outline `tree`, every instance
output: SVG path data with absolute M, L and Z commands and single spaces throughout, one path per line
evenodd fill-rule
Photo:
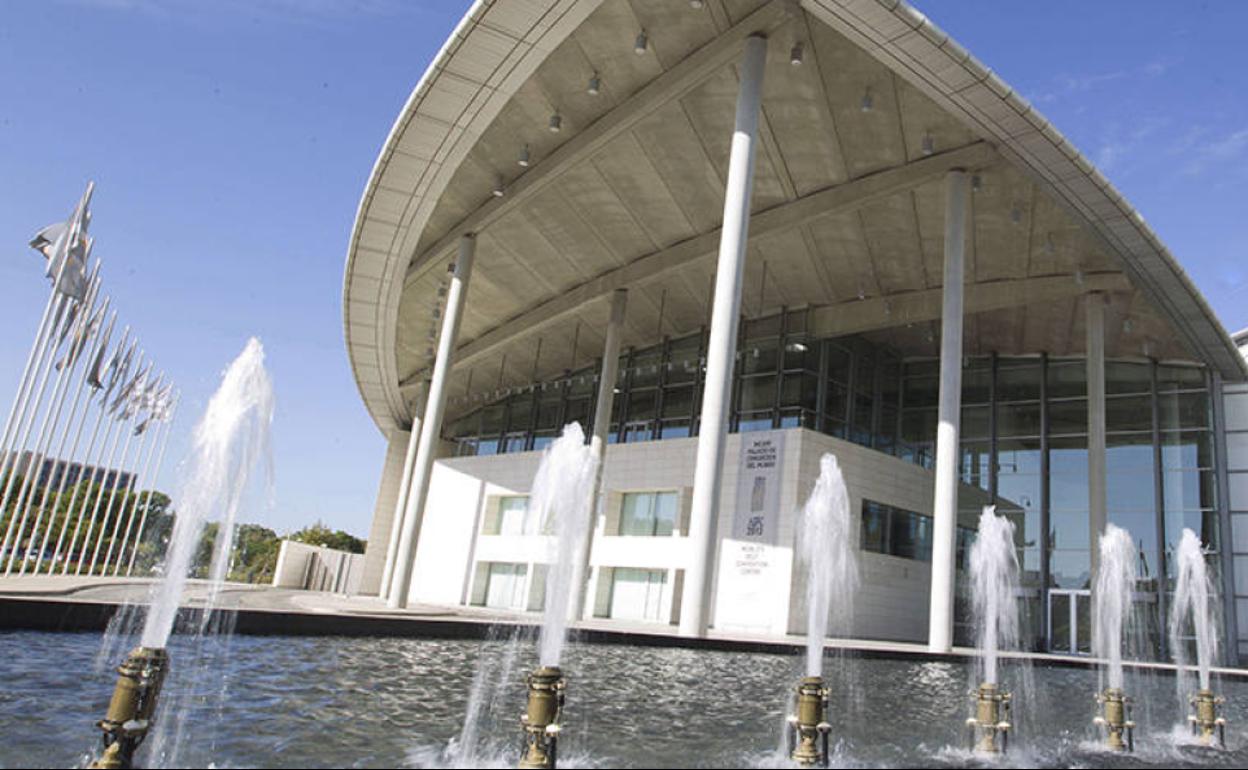
M 321 522 L 317 523 L 291 534 L 288 539 L 297 541 L 312 545 L 323 545 L 329 548 L 360 554 L 364 553 L 366 542 L 342 530 L 331 530 Z

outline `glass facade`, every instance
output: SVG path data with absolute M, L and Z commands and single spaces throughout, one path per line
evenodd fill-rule
M 959 530 L 974 530 L 982 505 L 992 502 L 1016 524 L 1018 552 L 1035 638 L 1046 637 L 1048 589 L 1078 591 L 1089 588 L 1089 557 L 1086 362 L 1081 358 L 993 356 L 964 359 L 960 451 Z M 818 340 L 810 334 L 806 310 L 741 322 L 729 429 L 734 432 L 803 426 L 927 467 L 933 466 L 939 389 L 939 361 L 909 358 L 860 336 Z M 1157 604 L 1150 616 L 1164 616 L 1172 588 L 1171 557 L 1183 528 L 1193 528 L 1213 555 L 1220 548 L 1209 376 L 1203 367 L 1142 360 L 1110 360 L 1106 365 L 1107 475 L 1108 520 L 1130 531 L 1139 548 L 1140 592 Z M 637 442 L 697 435 L 706 334 L 697 334 L 622 354 L 609 442 Z M 549 382 L 515 390 L 446 426 L 445 437 L 455 442 L 461 456 L 540 449 L 569 421 L 591 424 L 597 375 L 585 369 Z

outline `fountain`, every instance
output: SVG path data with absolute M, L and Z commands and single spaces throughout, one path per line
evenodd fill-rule
M 1224 700 L 1213 692 L 1211 682 L 1211 668 L 1218 653 L 1218 636 L 1214 617 L 1217 595 L 1199 538 L 1191 529 L 1184 528 L 1175 556 L 1176 574 L 1169 623 L 1170 646 L 1179 672 L 1176 681 L 1181 697 L 1189 686 L 1184 673 L 1191 670 L 1184 635 L 1189 626 L 1195 638 L 1198 690 L 1187 697 L 1192 713 L 1187 717 L 1193 733 L 1202 744 L 1225 746 L 1225 720 L 1217 713 Z
M 976 642 L 979 653 L 979 685 L 973 694 L 975 701 L 975 715 L 967 719 L 969 745 L 976 752 L 990 754 L 1002 753 L 1007 750 L 1009 733 L 1012 727 L 1010 720 L 1011 694 L 999 689 L 999 652 L 1017 647 L 1019 635 L 1019 617 L 1017 595 L 1019 568 L 1014 538 L 1015 528 L 1012 522 L 995 514 L 995 506 L 985 506 L 979 519 L 978 534 L 969 554 L 972 606 L 976 630 Z
M 822 676 L 823 652 L 830 619 L 838 632 L 847 632 L 858 581 L 858 576 L 850 517 L 849 497 L 839 465 L 834 455 L 827 453 L 821 457 L 820 475 L 802 511 L 798 541 L 799 558 L 806 569 L 807 638 L 806 653 L 806 675 L 798 684 L 796 694 L 796 711 L 788 720 L 788 754 L 800 766 L 827 766 L 829 759 L 829 740 L 830 726 L 826 720 L 830 692 Z M 833 607 L 832 590 L 837 590 L 840 599 Z
M 523 768 L 555 768 L 557 760 L 557 749 L 565 684 L 560 662 L 566 638 L 570 602 L 574 595 L 574 559 L 584 551 L 584 541 L 590 532 L 591 493 L 597 460 L 587 443 L 581 426 L 574 422 L 565 427 L 560 437 L 546 450 L 534 480 L 528 510 L 531 519 L 542 522 L 542 531 L 554 531 L 557 548 L 546 579 L 543 622 L 539 638 L 539 666 L 528 677 L 528 706 L 521 720 L 524 733 L 522 757 L 519 766 Z
M 1102 674 L 1103 686 L 1097 696 L 1100 712 L 1093 722 L 1104 731 L 1106 746 L 1115 751 L 1134 751 L 1134 723 L 1131 718 L 1132 700 L 1125 695 L 1123 668 L 1123 632 L 1132 610 L 1132 597 L 1136 582 L 1137 556 L 1133 540 L 1125 529 L 1109 524 L 1099 539 L 1099 562 L 1093 596 L 1094 608 L 1093 646 L 1095 654 L 1105 662 Z
M 104 734 L 104 750 L 95 767 L 132 767 L 134 753 L 150 732 L 160 689 L 170 665 L 166 648 L 202 529 L 209 520 L 220 517 L 224 523 L 217 538 L 229 538 L 228 524 L 232 522 L 252 466 L 267 448 L 268 429 L 273 415 L 273 391 L 263 364 L 263 347 L 253 337 L 225 373 L 193 435 L 193 453 L 188 480 L 183 487 L 165 565 L 165 578 L 153 586 L 141 640 L 118 671 L 120 675 L 105 719 L 98 723 Z

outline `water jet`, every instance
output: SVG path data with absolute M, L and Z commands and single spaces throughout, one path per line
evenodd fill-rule
M 521 759 L 518 768 L 555 768 L 557 764 L 557 747 L 560 730 L 560 719 L 564 702 L 565 681 L 559 666 L 539 666 L 527 678 L 528 696 L 526 713 L 520 718 L 524 733 Z
M 1017 648 L 1019 633 L 1019 615 L 1017 599 L 1019 567 L 1015 545 L 1015 526 L 1006 518 L 995 514 L 995 506 L 984 506 L 979 520 L 977 537 L 970 550 L 971 597 L 979 656 L 980 684 L 973 694 L 975 706 L 973 716 L 967 719 L 970 749 L 990 755 L 1007 751 L 1011 722 L 1012 695 L 999 687 L 999 651 Z
M 796 713 L 789 717 L 787 738 L 789 756 L 797 765 L 805 767 L 829 767 L 829 737 L 831 726 L 826 720 L 830 691 L 820 676 L 807 676 L 802 679 L 797 688 L 796 699 Z
M 1184 634 L 1190 624 L 1195 643 L 1198 688 L 1187 698 L 1191 711 L 1187 718 L 1193 733 L 1202 744 L 1224 746 L 1225 719 L 1218 714 L 1225 700 L 1212 691 L 1212 666 L 1218 655 L 1218 632 L 1214 610 L 1217 600 L 1217 591 L 1208 567 L 1200 538 L 1190 529 L 1184 528 L 1176 553 L 1177 575 L 1169 625 L 1171 649 L 1180 672 L 1176 680 L 1182 694 L 1185 683 L 1184 671 L 1189 669 Z
M 984 754 L 992 754 L 1005 753 L 1008 749 L 1009 732 L 1012 728 L 1010 717 L 1012 697 L 1010 693 L 999 691 L 997 684 L 992 682 L 983 682 L 973 694 L 975 705 L 975 715 L 967 719 L 968 733 L 968 747 L 973 751 Z
M 1120 688 L 1109 687 L 1095 697 L 1100 708 L 1100 713 L 1094 719 L 1094 724 L 1105 730 L 1105 742 L 1108 749 L 1115 751 L 1134 752 L 1134 734 L 1135 722 L 1131 719 L 1132 701 Z
M 1093 640 L 1094 651 L 1104 662 L 1102 669 L 1103 688 L 1096 696 L 1099 709 L 1093 724 L 1103 730 L 1106 746 L 1113 751 L 1134 751 L 1134 723 L 1131 718 L 1132 700 L 1126 696 L 1124 687 L 1123 652 L 1124 628 L 1131 618 L 1133 595 L 1137 577 L 1137 556 L 1133 539 L 1127 531 L 1110 523 L 1099 537 L 1099 567 L 1096 574 Z

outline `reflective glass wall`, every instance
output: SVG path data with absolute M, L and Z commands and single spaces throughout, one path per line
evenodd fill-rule
M 1074 596 L 1089 588 L 1086 364 L 1083 359 L 1036 357 L 970 357 L 964 360 L 961 426 L 959 529 L 973 531 L 982 506 L 991 501 L 1014 522 L 1027 597 L 1029 633 L 1037 645 L 1050 636 L 1050 592 L 1065 591 Z M 818 430 L 929 468 L 933 465 L 939 385 L 939 361 L 908 358 L 863 338 L 815 339 L 809 332 L 805 310 L 742 322 L 734 379 L 730 431 L 747 431 L 799 426 Z M 1155 619 L 1164 615 L 1172 580 L 1170 556 L 1184 527 L 1193 528 L 1212 552 L 1219 548 L 1209 379 L 1204 368 L 1137 360 L 1106 363 L 1108 519 L 1130 531 L 1139 548 L 1141 593 L 1151 598 L 1147 615 Z M 705 359 L 705 334 L 696 334 L 621 355 L 609 442 L 637 442 L 696 436 Z M 597 371 L 588 368 L 551 381 L 486 395 L 491 401 L 446 426 L 445 437 L 455 442 L 461 456 L 542 449 L 571 420 L 590 426 L 597 385 Z

